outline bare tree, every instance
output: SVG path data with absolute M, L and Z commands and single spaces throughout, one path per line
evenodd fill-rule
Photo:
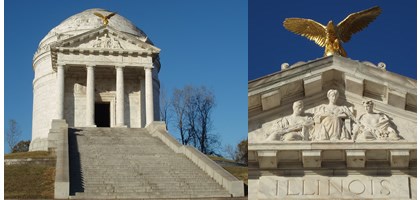
M 23 152 L 28 152 L 29 150 L 30 144 L 30 140 L 23 140 L 19 142 L 13 147 L 12 152 L 12 153 Z
M 236 148 L 235 148 L 231 145 L 229 144 L 225 146 L 224 149 L 226 158 L 230 159 L 231 160 L 235 160 L 236 158 L 237 153 Z
M 248 164 L 248 139 L 244 139 L 246 140 L 242 140 L 237 146 L 237 150 L 236 161 L 244 164 Z
M 248 139 L 243 139 L 245 140 L 240 141 L 235 148 L 231 145 L 229 144 L 225 146 L 224 151 L 226 157 L 230 159 L 240 163 L 247 164 L 248 162 Z
M 168 130 L 169 122 L 171 117 L 170 112 L 171 102 L 168 96 L 167 95 L 166 91 L 164 87 L 161 87 L 160 92 L 160 102 L 159 100 L 160 106 L 160 113 L 161 121 L 164 121 L 166 125 L 166 130 Z
M 206 154 L 215 154 L 220 146 L 220 142 L 219 137 L 215 134 L 211 134 L 212 126 L 211 114 L 213 109 L 215 106 L 215 98 L 213 93 L 205 87 L 201 87 L 197 88 L 192 86 L 186 86 L 182 89 L 175 89 L 173 93 L 171 104 L 173 108 L 176 122 L 176 127 L 180 134 L 182 144 L 185 145 L 189 144 L 197 148 L 202 152 Z
M 21 131 L 16 121 L 17 120 L 12 119 L 10 120 L 9 121 L 8 128 L 6 132 L 6 142 L 7 142 L 10 149 L 10 151 L 12 151 L 14 146 L 18 143 L 21 133 Z
M 204 153 L 210 153 L 210 149 L 209 146 L 212 145 L 213 140 L 209 137 L 209 133 L 212 128 L 211 112 L 215 106 L 215 98 L 213 93 L 205 87 L 202 87 L 197 90 L 196 97 L 196 107 L 198 114 L 199 133 L 198 137 L 200 144 L 200 150 Z
M 185 145 L 189 143 L 189 140 L 187 134 L 185 130 L 186 128 L 185 117 L 186 113 L 185 102 L 185 98 L 184 91 L 179 89 L 175 89 L 173 92 L 173 96 L 171 102 L 172 107 L 174 111 L 175 125 L 178 130 L 180 134 L 181 144 Z

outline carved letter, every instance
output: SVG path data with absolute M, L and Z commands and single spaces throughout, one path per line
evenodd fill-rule
M 386 180 L 382 180 L 381 179 L 380 184 L 382 187 L 380 191 L 380 194 L 387 195 L 387 196 L 390 195 L 391 192 L 390 191 L 388 187 L 386 186 L 385 186 L 384 182 L 388 183 L 386 184 L 391 184 Z
M 337 190 L 335 191 L 338 191 L 341 195 L 343 192 L 343 180 L 341 180 L 340 185 L 339 187 L 332 182 L 330 181 L 332 180 L 328 180 L 329 184 L 328 185 L 328 195 L 331 195 L 331 186 Z
M 374 184 L 373 179 L 369 180 L 371 181 L 371 195 L 375 194 L 374 193 Z
M 290 188 L 291 190 L 290 181 L 291 180 L 287 180 L 287 194 L 285 195 L 299 195 L 299 192 L 295 193 L 291 193 Z
M 366 186 L 359 180 L 353 180 L 349 183 L 348 188 L 348 189 L 351 193 L 359 195 L 363 193 L 366 189 Z M 358 182 L 359 183 L 361 183 L 358 185 L 363 187 L 357 187 L 357 184 L 355 187 L 351 187 L 352 185 L 356 185 L 354 184 Z
M 303 180 L 303 182 L 302 187 L 303 185 L 302 194 L 305 195 L 315 195 L 316 192 L 314 191 L 311 193 L 305 193 L 308 191 L 305 191 L 305 180 Z M 306 189 L 313 188 L 311 187 L 307 187 Z

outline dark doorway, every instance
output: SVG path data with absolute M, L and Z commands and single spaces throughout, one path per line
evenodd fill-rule
M 100 103 L 95 103 L 95 123 L 97 127 L 110 127 L 110 103 L 108 102 L 102 102 Z

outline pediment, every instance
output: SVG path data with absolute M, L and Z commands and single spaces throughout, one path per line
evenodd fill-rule
M 374 111 L 377 117 L 381 116 L 383 120 L 387 119 L 390 122 L 383 126 L 391 127 L 400 137 L 399 141 L 416 141 L 417 125 L 416 111 L 417 107 L 416 98 L 416 80 L 401 76 L 387 71 L 382 68 L 340 57 L 333 56 L 305 63 L 285 69 L 281 72 L 264 77 L 250 82 L 248 95 L 249 137 L 250 143 L 270 143 L 267 139 L 271 133 L 281 130 L 281 124 L 293 114 L 293 104 L 301 100 L 304 104 L 304 116 L 313 117 L 317 116 L 320 112 L 329 102 L 327 95 L 329 90 L 337 90 L 339 95 L 336 105 L 350 113 L 342 123 L 346 125 L 350 134 L 347 139 L 353 140 L 353 128 L 367 112 L 362 102 L 371 101 L 374 105 Z M 387 142 L 393 139 L 381 138 L 372 142 Z M 315 139 L 310 139 L 306 142 L 322 141 Z M 380 133 L 379 128 L 375 133 Z
M 147 38 L 141 38 L 130 35 L 126 33 L 121 32 L 111 27 L 107 26 L 102 26 L 102 27 L 86 32 L 82 34 L 71 37 L 57 42 L 52 45 L 52 50 L 67 50 L 71 51 L 74 50 L 85 51 L 83 50 L 92 51 L 119 51 L 131 53 L 135 52 L 139 53 L 156 54 L 160 53 L 160 49 L 148 43 L 147 42 Z

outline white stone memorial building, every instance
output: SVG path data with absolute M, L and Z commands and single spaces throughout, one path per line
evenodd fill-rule
M 154 46 L 146 34 L 121 15 L 101 9 L 90 9 L 74 15 L 65 20 L 49 32 L 40 43 L 33 60 L 33 69 L 35 73 L 33 84 L 33 121 L 32 138 L 30 151 L 49 151 L 56 156 L 54 195 L 54 199 L 133 199 L 156 198 L 204 198 L 237 197 L 244 196 L 244 186 L 242 182 L 193 147 L 182 145 L 167 132 L 165 122 L 159 122 L 159 92 L 160 84 L 158 76 L 161 67 L 159 59 L 160 49 Z
M 127 19 L 117 14 L 110 19 L 108 25 L 102 25 L 101 19 L 93 14 L 101 10 L 92 9 L 70 17 L 51 30 L 41 41 L 33 59 L 33 68 L 35 75 L 33 82 L 33 120 L 31 150 L 47 150 L 47 139 L 52 119 L 65 119 L 70 127 L 120 127 L 137 128 L 144 127 L 151 122 L 159 119 L 159 81 L 158 74 L 160 70 L 159 54 L 160 50 L 147 38 L 146 34 L 135 26 Z
M 417 81 L 388 71 L 384 63 L 375 64 L 357 61 L 336 55 L 305 62 L 299 62 L 293 65 L 283 64 L 281 71 L 248 82 L 249 150 L 249 199 L 396 199 L 416 199 L 417 141 Z

